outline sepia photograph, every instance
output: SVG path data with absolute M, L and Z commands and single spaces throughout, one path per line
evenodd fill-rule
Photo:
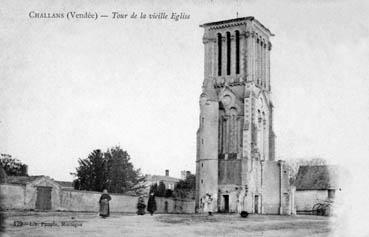
M 198 1 L 120 0 L 54 0 L 0 0 L 0 237 L 42 236 L 124 236 L 131 237 L 198 236 L 327 237 L 369 237 L 369 137 L 369 3 L 364 0 L 281 0 L 202 0 Z

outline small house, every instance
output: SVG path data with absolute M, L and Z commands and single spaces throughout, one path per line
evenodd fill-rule
M 298 214 L 310 214 L 315 212 L 320 206 L 325 207 L 330 207 L 334 200 L 337 193 L 341 191 L 338 181 L 339 176 L 338 173 L 339 170 L 337 166 L 322 165 L 318 166 L 300 166 L 298 172 L 294 185 L 296 188 L 295 196 L 295 200 L 296 210 Z

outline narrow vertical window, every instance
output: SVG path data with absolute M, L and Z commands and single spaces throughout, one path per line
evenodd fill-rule
M 218 76 L 221 76 L 222 74 L 222 37 L 220 33 L 217 34 L 218 48 Z
M 257 85 L 259 85 L 260 79 L 260 69 L 259 71 L 260 67 L 259 69 L 260 62 L 259 47 L 259 38 L 257 38 L 256 43 L 256 69 Z
M 227 32 L 226 35 L 227 51 L 227 75 L 230 75 L 231 73 L 231 37 L 230 32 Z
M 235 31 L 236 51 L 236 74 L 239 74 L 240 72 L 240 42 L 239 31 L 237 31 L 239 30 Z

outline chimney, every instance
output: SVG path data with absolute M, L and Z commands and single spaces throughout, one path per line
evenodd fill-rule
M 167 170 L 169 169 L 165 170 L 165 176 L 169 176 L 169 170 Z
M 186 172 L 187 171 L 183 170 L 181 172 L 181 179 L 184 180 L 186 179 Z
M 190 171 L 186 171 L 186 178 L 188 178 L 191 174 L 191 172 Z

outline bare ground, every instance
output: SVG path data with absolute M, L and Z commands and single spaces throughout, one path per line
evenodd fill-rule
M 304 237 L 302 236 L 324 237 L 329 235 L 329 220 L 327 217 L 309 216 L 288 216 L 266 215 L 251 215 L 247 218 L 242 218 L 237 215 L 231 215 L 217 214 L 213 216 L 196 215 L 162 214 L 152 216 L 148 215 L 140 216 L 129 214 L 112 214 L 109 218 L 103 219 L 94 213 L 47 212 L 6 212 L 6 234 L 3 236 L 33 236 L 37 237 L 48 236 L 70 236 L 74 237 L 81 236 L 132 236 L 136 237 L 143 236 L 148 236 L 152 237 L 161 236 L 247 236 L 269 236 L 274 237 L 279 236 Z M 61 226 L 62 221 L 69 223 L 78 223 L 82 225 L 77 227 L 69 226 Z M 27 224 L 20 226 L 14 226 L 16 220 Z M 54 223 L 54 226 L 41 226 L 42 221 L 44 223 Z M 30 222 L 39 226 L 29 226 Z

